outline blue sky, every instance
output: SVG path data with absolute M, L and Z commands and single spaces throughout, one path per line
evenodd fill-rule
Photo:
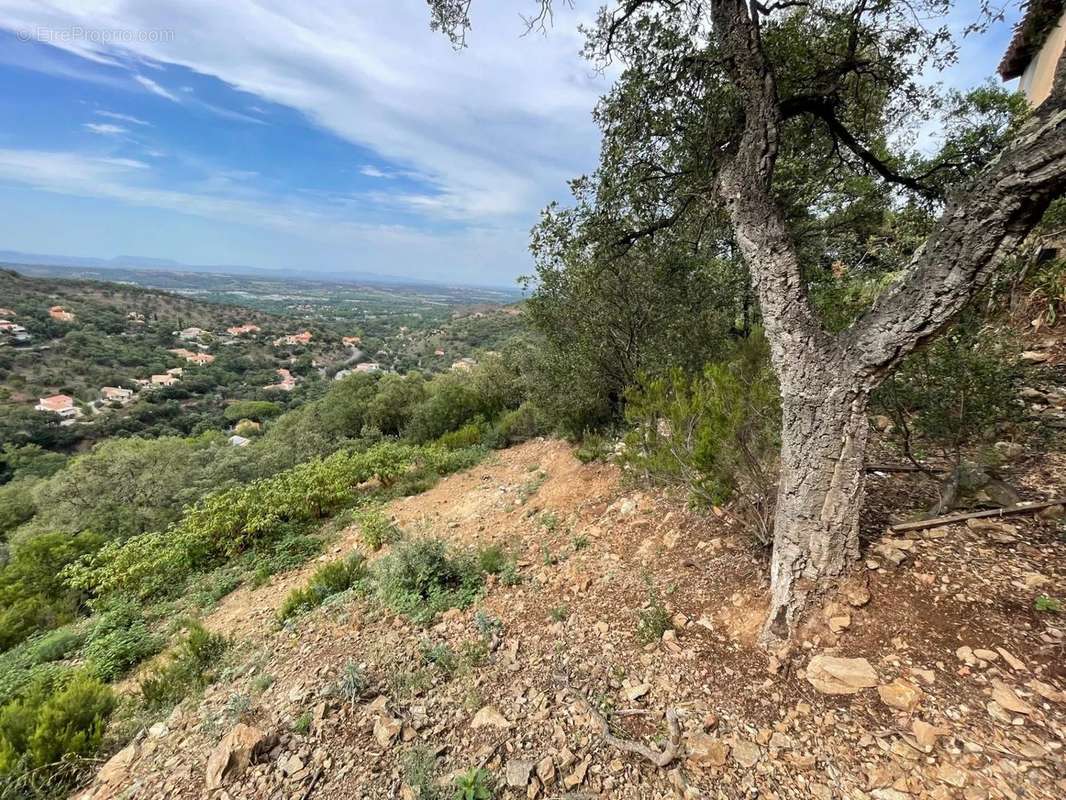
M 12 0 L 0 3 L 0 249 L 100 257 L 136 255 L 202 264 L 241 264 L 299 272 L 373 272 L 462 283 L 505 284 L 529 270 L 528 231 L 545 203 L 567 197 L 566 180 L 594 167 L 599 139 L 590 112 L 607 84 L 580 59 L 576 25 L 594 13 L 594 3 L 561 8 L 550 36 L 522 36 L 525 2 L 474 2 L 475 25 L 466 51 L 455 53 L 444 38 L 429 31 L 424 0 Z M 1015 14 L 984 37 L 966 40 L 960 63 L 946 78 L 962 88 L 990 77 L 1002 52 Z

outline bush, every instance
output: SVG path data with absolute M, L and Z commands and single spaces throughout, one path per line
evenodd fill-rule
M 143 680 L 140 688 L 143 699 L 149 708 L 159 709 L 179 703 L 189 692 L 201 690 L 215 680 L 215 670 L 231 643 L 229 639 L 219 634 L 211 633 L 195 622 L 190 626 L 188 635 L 178 646 L 168 663 L 155 667 Z
M 491 773 L 481 768 L 473 768 L 455 778 L 455 800 L 492 800 L 495 795 L 494 789 L 495 781 Z
M 483 421 L 476 421 L 465 425 L 456 430 L 442 434 L 437 440 L 436 444 L 447 449 L 460 449 L 480 445 L 487 432 L 487 427 Z
M 923 446 L 936 449 L 947 460 L 956 465 L 961 463 L 964 448 L 994 441 L 998 423 L 1019 419 L 1021 410 L 1015 387 L 1016 370 L 1011 346 L 1006 334 L 983 325 L 971 313 L 929 346 L 909 356 L 895 373 L 889 377 L 875 394 L 874 404 L 893 420 L 895 437 L 908 455 L 915 456 L 914 448 Z
M 262 422 L 282 414 L 283 407 L 276 402 L 247 400 L 235 402 L 227 406 L 222 414 L 225 420 L 231 422 L 236 422 L 243 419 L 248 419 Z
M 13 549 L 10 561 L 0 568 L 0 651 L 7 649 L 37 632 L 54 628 L 74 620 L 83 607 L 84 595 L 66 585 L 59 575 L 63 569 L 86 555 L 97 551 L 103 543 L 102 537 L 89 533 L 74 535 L 62 533 L 48 533 L 30 537 Z
M 477 555 L 479 568 L 483 572 L 490 575 L 500 575 L 513 565 L 514 560 L 501 545 L 487 545 L 479 550 Z
M 667 376 L 649 381 L 629 392 L 626 419 L 635 427 L 625 440 L 624 463 L 651 482 L 683 485 L 697 503 L 723 505 L 732 500 L 735 513 L 761 545 L 771 543 L 776 480 L 775 460 L 779 449 L 780 403 L 777 384 L 770 365 L 768 348 L 762 335 L 757 333 L 737 345 L 727 362 L 708 365 L 701 376 L 691 377 L 676 369 Z
M 354 553 L 346 559 L 328 563 L 315 572 L 305 587 L 293 590 L 284 600 L 278 612 L 279 619 L 285 620 L 297 614 L 305 612 L 319 606 L 329 597 L 354 587 L 367 577 L 367 572 L 364 559 L 360 554 Z
M 396 541 L 401 538 L 402 533 L 378 507 L 361 511 L 356 515 L 356 520 L 360 527 L 362 540 L 373 551 L 379 550 L 385 545 Z
M 70 625 L 28 639 L 0 655 L 0 705 L 5 704 L 17 695 L 26 686 L 46 676 L 56 676 L 64 669 L 57 663 L 76 652 L 84 643 L 86 636 L 84 623 L 78 626 Z
M 440 612 L 453 607 L 464 608 L 470 605 L 480 593 L 483 583 L 482 575 L 474 558 L 467 554 L 451 554 L 441 540 L 425 539 L 401 544 L 390 554 L 377 563 L 374 573 L 377 596 L 389 608 L 420 623 L 428 623 Z
M 538 437 L 548 435 L 551 431 L 550 421 L 542 410 L 531 402 L 525 402 L 518 408 L 503 415 L 496 425 L 494 446 L 499 447 L 506 447 Z
M 150 632 L 139 606 L 128 600 L 114 601 L 100 613 L 88 637 L 85 652 L 88 670 L 94 675 L 105 681 L 111 681 L 127 672 L 135 665 L 158 652 L 163 646 L 162 640 Z
M 116 699 L 111 689 L 86 672 L 75 672 L 63 676 L 36 681 L 15 699 L 0 707 L 0 775 L 11 776 L 56 765 L 66 756 L 90 757 L 99 750 L 106 721 L 116 706 Z

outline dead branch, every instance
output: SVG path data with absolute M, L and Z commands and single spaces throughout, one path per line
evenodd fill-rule
M 965 521 L 969 519 L 989 518 L 1030 513 L 1059 505 L 1066 505 L 1066 498 L 1060 498 L 1047 501 L 1009 506 L 1003 508 L 949 515 L 895 525 L 888 529 L 893 533 L 900 533 L 921 530 Z
M 669 731 L 669 738 L 666 747 L 662 752 L 641 743 L 617 737 L 610 733 L 608 721 L 588 700 L 584 698 L 584 704 L 589 714 L 600 728 L 603 741 L 607 744 L 621 751 L 641 756 L 659 768 L 664 768 L 678 758 L 681 745 L 681 731 L 676 709 L 671 708 L 666 711 L 666 720 Z

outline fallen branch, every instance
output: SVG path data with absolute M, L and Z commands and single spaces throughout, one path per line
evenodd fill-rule
M 924 465 L 920 466 L 909 464 L 872 464 L 864 467 L 866 472 L 883 472 L 888 473 L 897 472 L 930 472 L 939 473 L 951 471 L 949 467 L 931 466 Z
M 1066 497 L 1052 500 L 1026 504 L 1021 504 L 995 509 L 948 515 L 890 526 L 889 531 L 893 533 L 900 533 L 919 530 L 961 522 L 971 519 L 999 517 L 1029 513 L 1060 505 L 1066 505 Z
M 664 768 L 673 762 L 679 756 L 681 745 L 681 730 L 677 715 L 676 709 L 671 708 L 666 711 L 666 720 L 669 731 L 669 738 L 666 747 L 662 752 L 641 743 L 617 737 L 610 733 L 609 725 L 607 719 L 585 699 L 584 704 L 589 714 L 601 729 L 601 737 L 605 743 L 619 750 L 643 757 L 659 768 Z

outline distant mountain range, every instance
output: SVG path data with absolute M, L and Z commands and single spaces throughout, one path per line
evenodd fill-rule
M 276 280 L 286 280 L 294 277 L 289 270 L 273 269 L 243 265 L 192 265 L 173 260 L 138 256 L 121 255 L 109 259 L 0 250 L 0 265 L 15 267 L 23 265 L 65 267 L 103 270 L 112 269 L 126 269 L 175 272 L 187 272 L 218 275 L 245 276 Z M 318 280 L 339 283 L 350 283 L 363 282 L 390 285 L 447 286 L 437 281 L 359 271 L 326 271 L 300 268 L 297 280 Z M 501 289 L 517 294 L 517 287 L 511 286 L 487 285 L 481 288 Z

